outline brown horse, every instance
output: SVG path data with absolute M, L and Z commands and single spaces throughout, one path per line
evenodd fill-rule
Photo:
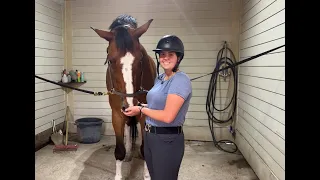
M 116 172 L 115 179 L 122 179 L 122 161 L 131 161 L 132 157 L 132 148 L 134 147 L 137 133 L 137 123 L 140 122 L 141 132 L 143 132 L 145 123 L 145 116 L 127 117 L 120 110 L 129 106 L 133 106 L 139 103 L 146 103 L 146 92 L 153 87 L 156 76 L 156 67 L 154 61 L 147 53 L 144 47 L 140 44 L 139 39 L 148 29 L 153 19 L 151 19 L 139 28 L 134 18 L 128 15 L 121 15 L 116 18 L 110 26 L 108 31 L 91 28 L 102 38 L 108 41 L 109 45 L 107 48 L 107 56 L 106 63 L 108 63 L 108 67 L 106 75 L 107 90 L 113 92 L 109 96 L 109 102 L 112 112 L 112 122 L 116 138 L 116 146 L 114 154 L 116 161 Z M 150 179 L 149 173 L 145 162 L 144 165 L 144 179 Z M 144 150 L 143 152 L 144 141 L 142 136 L 142 140 L 140 150 L 143 160 L 144 158 Z M 126 137 L 126 142 L 124 145 L 124 134 Z

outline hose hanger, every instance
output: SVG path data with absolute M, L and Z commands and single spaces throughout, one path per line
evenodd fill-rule
M 223 68 L 227 67 L 227 61 L 228 51 L 233 54 L 230 48 L 228 48 L 227 43 L 228 42 L 224 41 L 223 49 L 221 49 L 218 54 L 218 55 L 216 56 L 221 58 L 217 59 L 217 61 L 220 59 L 223 59 L 224 61 L 223 65 L 220 67 Z M 219 75 L 223 77 L 224 81 L 226 81 L 226 78 L 231 75 L 231 72 L 229 70 L 231 69 L 226 69 L 224 70 L 220 72 L 219 71 Z M 219 56 L 219 54 L 220 52 L 221 56 Z M 222 58 L 222 57 L 224 53 L 224 57 Z M 231 59 L 234 60 L 235 60 L 235 58 Z

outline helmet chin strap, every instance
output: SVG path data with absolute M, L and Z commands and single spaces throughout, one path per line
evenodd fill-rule
M 160 64 L 157 56 L 157 52 L 155 52 L 155 54 L 157 62 L 157 69 L 158 79 L 161 80 L 159 76 L 159 66 Z

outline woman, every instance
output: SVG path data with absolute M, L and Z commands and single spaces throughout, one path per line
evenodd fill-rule
M 156 78 L 154 87 L 147 93 L 147 105 L 139 106 L 133 106 L 126 109 L 123 113 L 128 116 L 134 116 L 142 113 L 147 116 L 146 121 L 146 127 L 143 133 L 144 137 L 144 154 L 148 169 L 152 180 L 177 180 L 180 167 L 184 153 L 184 135 L 182 129 L 192 94 L 192 88 L 190 79 L 185 73 L 178 70 L 179 65 L 184 56 L 184 46 L 182 42 L 177 36 L 171 35 L 166 35 L 159 41 L 155 50 L 156 55 L 159 54 L 160 62 L 161 67 L 164 69 L 164 73 L 159 75 L 159 69 L 157 69 L 159 77 Z M 157 68 L 159 68 L 159 62 L 157 56 L 156 56 L 158 64 Z

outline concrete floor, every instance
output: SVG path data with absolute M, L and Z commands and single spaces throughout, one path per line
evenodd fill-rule
M 53 153 L 53 145 L 49 145 L 41 149 L 35 153 L 35 174 L 36 180 L 113 180 L 115 173 L 115 161 L 113 153 L 115 146 L 115 138 L 112 136 L 103 136 L 100 142 L 93 144 L 78 144 L 80 148 L 75 152 L 57 152 Z M 179 180 L 259 180 L 251 168 L 244 159 L 242 155 L 226 153 L 215 148 L 211 142 L 194 142 L 186 141 L 185 153 L 179 174 Z M 123 163 L 122 169 L 123 173 L 123 177 L 127 177 L 126 180 L 143 180 L 143 161 L 136 154 L 132 161 Z

